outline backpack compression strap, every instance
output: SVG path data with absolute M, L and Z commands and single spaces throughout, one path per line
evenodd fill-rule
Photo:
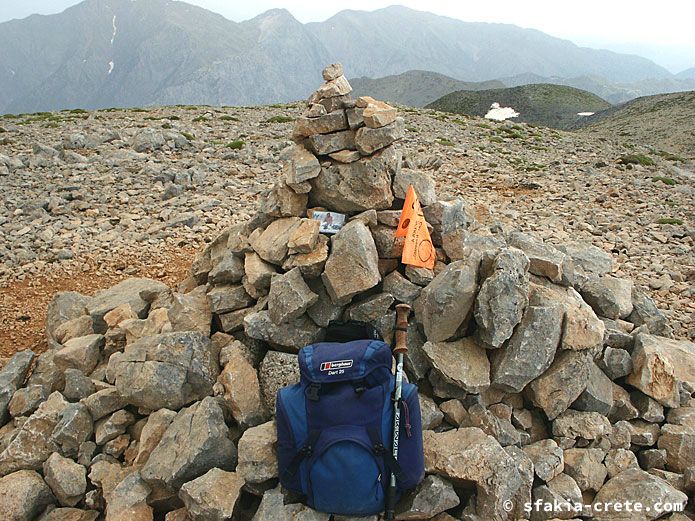
M 383 444 L 378 428 L 374 426 L 367 427 L 367 429 L 370 439 L 373 445 L 373 450 L 375 454 L 380 456 L 383 458 L 385 467 L 393 473 L 398 481 L 405 481 L 406 476 L 399 464 L 390 451 Z
M 303 447 L 297 452 L 285 471 L 290 476 L 295 476 L 303 460 L 312 454 L 314 446 L 318 440 L 321 431 L 317 429 L 312 429 L 309 433 L 308 437 Z

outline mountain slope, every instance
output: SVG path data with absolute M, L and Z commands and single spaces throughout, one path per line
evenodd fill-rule
M 605 76 L 608 81 L 636 81 L 651 78 L 672 79 L 672 74 L 645 58 L 583 48 L 540 32 L 502 24 L 469 23 L 401 7 L 391 7 L 370 12 L 346 10 L 321 23 L 301 24 L 286 10 L 271 10 L 247 22 L 236 23 L 209 11 L 182 2 L 167 0 L 87 0 L 57 15 L 29 17 L 0 24 L 0 112 L 20 112 L 80 107 L 91 108 L 161 104 L 183 104 L 244 105 L 290 101 L 306 97 L 320 78 L 316 72 L 329 62 L 342 61 L 349 76 L 379 77 L 411 70 L 430 70 L 462 81 L 482 81 L 532 72 L 543 77 Z
M 650 145 L 659 150 L 673 153 L 695 160 L 695 91 L 678 93 L 664 94 L 638 98 L 623 104 L 598 113 L 593 116 L 583 119 L 577 127 L 584 133 L 598 133 L 613 136 L 619 136 L 621 140 Z
M 496 89 L 474 92 L 460 91 L 449 94 L 428 105 L 427 108 L 449 112 L 459 113 L 475 116 L 484 116 L 495 102 L 504 107 L 511 107 L 521 114 L 513 121 L 531 123 L 561 129 L 567 128 L 575 121 L 582 118 L 578 113 L 583 112 L 596 112 L 610 107 L 609 103 L 593 94 L 570 87 L 547 84 L 536 84 L 504 89 Z
M 349 80 L 353 87 L 355 96 L 364 95 L 369 95 L 379 99 L 414 107 L 421 107 L 437 99 L 446 94 L 459 90 L 481 90 L 497 88 L 503 88 L 504 84 L 499 81 L 475 82 L 465 82 L 440 74 L 428 71 L 414 70 L 399 74 L 373 79 L 366 77 L 354 78 Z
M 676 77 L 682 79 L 695 79 L 695 67 L 691 67 L 693 68 L 690 68 L 680 72 L 680 73 L 676 74 Z

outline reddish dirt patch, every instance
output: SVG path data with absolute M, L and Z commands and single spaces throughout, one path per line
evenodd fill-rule
M 47 347 L 45 335 L 45 320 L 47 307 L 56 291 L 76 291 L 90 296 L 129 277 L 146 277 L 162 281 L 170 286 L 174 286 L 186 277 L 195 253 L 192 249 L 177 250 L 149 255 L 147 259 L 129 259 L 127 270 L 119 269 L 118 265 L 110 266 L 98 265 L 90 259 L 81 259 L 75 265 L 81 267 L 60 269 L 51 274 L 10 283 L 0 289 L 0 359 L 9 357 L 16 352 L 29 348 L 38 353 L 45 351 Z

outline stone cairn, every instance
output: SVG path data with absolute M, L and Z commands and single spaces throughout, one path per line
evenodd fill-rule
M 18 352 L 0 372 L 0 518 L 56 520 L 223 520 L 346 520 L 310 510 L 278 488 L 273 411 L 275 391 L 298 380 L 297 350 L 320 339 L 329 320 L 344 318 L 374 323 L 388 342 L 392 337 L 396 302 L 412 304 L 415 311 L 408 334 L 407 376 L 420 387 L 427 477 L 398 507 L 398 519 L 468 520 L 565 519 L 654 519 L 657 514 L 526 511 L 525 503 L 563 501 L 586 504 L 624 501 L 686 505 L 695 488 L 695 345 L 671 339 L 667 321 L 651 300 L 626 279 L 615 277 L 612 256 L 591 245 L 573 244 L 557 247 L 495 223 L 491 216 L 462 199 L 438 201 L 430 176 L 404 167 L 396 143 L 405 133 L 395 108 L 367 97 L 351 100 L 349 84 L 337 63 L 324 69 L 325 83 L 314 93 L 293 131 L 296 144 L 285 152 L 285 176 L 263 198 L 256 217 L 226 230 L 194 261 L 190 277 L 174 290 L 155 280 L 129 279 L 91 298 L 71 291 L 57 294 L 49 307 L 47 323 L 49 350 L 36 358 L 31 351 Z M 402 266 L 394 234 L 406 189 L 412 183 L 420 197 L 439 259 L 433 271 Z M 306 217 L 316 208 L 347 214 L 346 224 L 332 238 L 320 232 L 318 221 Z M 687 520 L 683 513 L 669 519 Z

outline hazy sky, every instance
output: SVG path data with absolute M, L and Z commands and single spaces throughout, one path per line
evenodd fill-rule
M 640 0 L 583 0 L 579 1 L 537 0 L 399 0 L 352 0 L 341 5 L 355 9 L 371 10 L 396 3 L 417 9 L 468 21 L 508 23 L 540 30 L 554 36 L 569 39 L 581 45 L 613 49 L 617 51 L 639 53 L 675 71 L 695 66 L 695 0 L 661 0 L 657 2 Z M 301 22 L 322 21 L 339 11 L 339 3 L 325 0 L 187 0 L 192 3 L 219 13 L 235 21 L 249 19 L 266 10 L 277 7 L 285 7 Z M 58 12 L 75 3 L 79 0 L 0 0 L 0 22 L 34 13 L 49 14 Z

